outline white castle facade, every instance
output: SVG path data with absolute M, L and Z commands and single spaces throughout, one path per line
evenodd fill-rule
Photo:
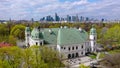
M 64 54 L 64 58 L 74 58 L 78 57 L 85 56 L 86 53 L 89 53 L 96 52 L 96 46 L 97 42 L 96 44 L 97 36 L 96 30 L 93 26 L 90 30 L 90 33 L 89 34 L 84 30 L 80 28 L 79 29 L 73 28 L 62 27 L 60 28 L 46 28 L 42 29 L 38 28 L 34 28 L 33 30 L 30 30 L 30 27 L 26 27 L 25 32 L 25 42 L 27 47 L 35 45 L 41 46 L 45 46 L 44 45 L 51 47 L 56 50 L 63 54 Z

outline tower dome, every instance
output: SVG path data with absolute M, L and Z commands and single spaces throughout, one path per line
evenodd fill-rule
M 42 38 L 42 33 L 38 30 L 40 29 L 34 28 L 31 33 L 32 38 L 34 39 L 38 39 Z
M 25 30 L 27 32 L 29 32 L 30 31 L 30 27 L 26 27 Z
M 93 25 L 92 28 L 90 30 L 90 35 L 96 35 L 96 30 Z

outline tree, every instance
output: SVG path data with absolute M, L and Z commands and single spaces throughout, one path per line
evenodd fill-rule
M 61 66 L 59 66 L 60 61 L 61 62 L 58 58 L 56 51 L 52 50 L 47 47 L 43 46 L 41 47 L 37 46 L 29 47 L 31 48 L 22 49 L 18 47 L 14 46 L 12 47 L 6 47 L 0 48 L 0 68 L 48 68 L 61 67 L 65 65 L 61 64 Z
M 16 38 L 20 39 L 24 39 L 25 35 L 25 26 L 23 25 L 15 25 L 12 29 L 10 33 L 10 35 L 12 35 Z
M 0 54 L 1 58 L 0 56 L 0 61 L 2 65 L 3 66 L 0 66 L 1 67 L 2 67 L 5 68 L 3 67 L 9 68 L 7 67 L 11 68 L 15 68 L 19 67 L 21 63 L 21 58 L 22 60 L 21 55 L 21 49 L 17 47 L 2 47 L 4 48 L 0 48 Z
M 34 22 L 32 25 L 32 27 L 39 27 L 40 25 L 40 23 L 38 22 Z
M 40 46 L 41 55 L 42 53 L 41 58 L 45 61 L 43 62 L 47 63 L 50 68 L 59 67 L 64 67 L 64 64 L 62 64 L 59 57 L 59 53 L 56 51 L 55 51 L 51 48 L 49 48 L 45 46 L 41 47 Z
M 104 35 L 104 40 L 106 43 L 107 44 L 114 45 L 118 45 L 120 42 L 120 26 L 118 25 L 116 25 L 114 26 L 109 29 L 108 30 Z
M 107 68 L 120 68 L 120 59 L 119 61 L 120 54 L 113 54 L 111 55 L 106 55 L 103 61 L 100 62 L 101 65 L 106 67 Z
M 8 29 L 5 24 L 0 24 L 0 35 L 4 36 L 9 34 Z
M 16 45 L 16 38 L 14 36 L 10 35 L 9 38 L 9 43 L 13 45 Z

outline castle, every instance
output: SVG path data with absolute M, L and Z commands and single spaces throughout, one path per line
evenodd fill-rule
M 64 58 L 68 59 L 73 58 L 74 58 L 78 57 L 83 56 L 87 53 L 90 52 L 88 53 L 96 52 L 96 46 L 97 42 L 96 44 L 97 36 L 96 30 L 93 26 L 90 30 L 90 31 L 89 35 L 84 29 L 78 28 L 80 29 L 74 28 L 69 28 L 66 26 L 59 28 L 33 28 L 32 32 L 30 28 L 31 27 L 26 27 L 25 32 L 25 42 L 27 47 L 33 46 L 34 45 L 43 46 L 45 45 L 52 48 L 53 49 L 54 49 L 63 54 L 64 54 Z

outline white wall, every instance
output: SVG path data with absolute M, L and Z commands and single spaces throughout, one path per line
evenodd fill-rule
M 38 44 L 39 46 L 41 42 L 42 43 L 43 43 L 43 40 L 38 40 L 40 39 L 36 40 L 33 40 L 30 36 L 29 41 L 30 46 L 36 45 L 36 41 Z M 42 45 L 43 45 L 44 44 L 42 44 Z
M 86 42 L 81 44 L 65 45 L 57 45 L 57 47 L 58 51 L 59 51 L 64 54 L 65 58 L 68 58 L 68 54 L 75 54 L 75 56 L 77 52 L 78 53 L 80 58 L 80 56 L 84 56 L 87 51 L 86 52 L 87 48 L 90 48 L 89 41 Z M 70 47 L 70 51 L 69 49 Z M 82 47 L 83 47 L 83 48 L 82 49 Z M 74 49 L 73 50 L 73 48 L 74 48 Z M 77 48 L 79 49 L 76 49 Z

